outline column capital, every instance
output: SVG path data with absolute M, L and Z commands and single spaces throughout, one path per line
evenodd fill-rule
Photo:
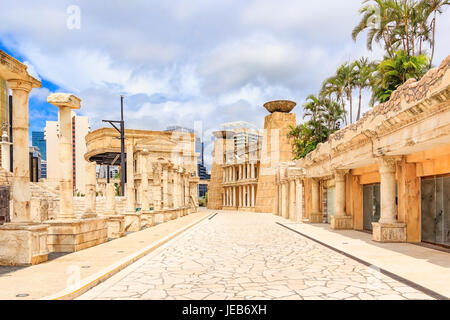
M 68 93 L 53 93 L 55 94 L 50 94 L 47 98 L 47 102 L 56 106 L 60 108 L 67 107 L 71 109 L 80 109 L 81 105 L 81 99 L 72 94 Z
M 12 90 L 19 90 L 24 91 L 28 93 L 32 90 L 33 87 L 35 87 L 31 81 L 15 79 L 10 79 L 12 80 L 7 80 L 8 87 Z
M 345 175 L 350 172 L 349 171 L 348 169 L 333 169 L 332 172 L 334 176 L 335 180 L 337 180 L 341 181 L 345 179 Z
M 390 156 L 388 157 L 380 157 L 377 159 L 379 167 L 379 172 L 382 173 L 395 173 L 396 169 L 396 163 L 400 161 L 401 161 L 401 157 L 395 156 Z

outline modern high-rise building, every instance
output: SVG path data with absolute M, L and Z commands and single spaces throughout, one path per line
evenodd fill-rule
M 41 155 L 41 159 L 44 160 L 46 160 L 46 142 L 44 136 L 44 132 L 42 131 L 33 131 L 32 134 L 32 145 L 38 148 Z
M 41 156 L 40 175 L 40 177 L 44 179 L 47 177 L 46 174 L 47 169 L 46 166 L 46 142 L 44 136 L 44 132 L 42 131 L 33 131 L 32 134 L 32 146 L 33 146 L 39 149 L 38 150 Z
M 90 127 L 88 118 L 84 116 L 79 116 L 72 112 L 72 155 L 73 175 L 74 191 L 76 192 L 85 193 L 86 177 L 86 162 L 83 155 L 86 153 L 86 144 L 85 137 L 90 131 Z M 44 133 L 46 142 L 47 168 L 47 182 L 57 184 L 59 180 L 59 162 L 58 147 L 59 143 L 58 139 L 59 131 L 59 120 L 57 121 L 47 121 Z

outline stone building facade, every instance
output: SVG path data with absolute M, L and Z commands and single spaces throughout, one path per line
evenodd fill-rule
M 420 80 L 409 80 L 395 91 L 388 102 L 378 105 L 368 112 L 358 121 L 337 132 L 305 158 L 293 163 L 279 164 L 277 175 L 278 201 L 279 206 L 275 213 L 294 220 L 315 223 L 329 222 L 332 229 L 350 229 L 371 231 L 376 242 L 427 242 L 450 246 L 450 55 L 436 68 L 431 70 Z
M 123 228 L 127 231 L 136 231 L 147 225 L 153 225 L 156 216 L 161 215 L 167 220 L 198 211 L 198 199 L 197 192 L 199 179 L 197 171 L 197 159 L 198 155 L 195 151 L 195 134 L 187 132 L 152 131 L 127 129 L 125 133 L 126 139 L 125 143 L 126 153 L 126 177 L 125 196 L 127 204 L 125 212 L 117 212 L 114 207 L 109 208 L 111 215 L 119 214 L 123 216 Z M 89 133 L 86 137 L 87 151 L 85 155 L 86 161 L 99 164 L 109 164 L 108 159 L 116 158 L 120 153 L 120 146 L 119 133 L 111 128 L 102 128 Z M 107 203 L 114 202 L 114 196 L 107 191 L 113 189 L 113 180 L 105 186 Z
M 288 138 L 288 134 L 291 125 L 296 125 L 296 114 L 290 113 L 296 104 L 290 101 L 273 101 L 264 105 L 271 114 L 265 117 L 264 133 L 256 135 L 243 127 L 233 130 L 223 130 L 214 132 L 215 140 L 213 150 L 213 158 L 208 197 L 208 208 L 218 210 L 232 210 L 274 213 L 276 206 L 276 188 L 275 179 L 277 167 L 281 161 L 290 161 L 293 157 L 291 144 Z M 245 134 L 249 135 L 251 143 L 243 144 L 242 141 Z

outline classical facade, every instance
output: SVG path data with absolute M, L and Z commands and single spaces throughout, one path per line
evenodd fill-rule
M 197 154 L 195 150 L 195 134 L 187 132 L 168 132 L 126 129 L 125 133 L 126 139 L 126 185 L 125 189 L 126 209 L 120 213 L 124 217 L 123 228 L 127 231 L 138 231 L 144 226 L 154 225 L 155 217 L 159 215 L 166 221 L 198 210 L 197 186 L 199 181 L 197 170 Z M 87 152 L 85 158 L 88 162 L 107 165 L 111 165 L 116 162 L 120 153 L 120 141 L 118 132 L 111 128 L 102 128 L 89 133 L 86 137 Z M 108 215 L 112 216 L 119 213 L 114 206 L 113 182 L 108 181 L 106 185 L 106 195 L 108 207 Z M 96 172 L 92 171 L 93 177 Z
M 157 216 L 164 222 L 198 210 L 197 191 L 198 180 L 196 154 L 194 150 L 195 134 L 188 134 L 135 130 L 126 130 L 127 185 L 125 197 L 118 197 L 111 181 L 107 182 L 100 196 L 96 187 L 103 184 L 97 180 L 96 163 L 110 164 L 116 161 L 120 152 L 120 143 L 114 129 L 101 129 L 93 132 L 81 140 L 74 137 L 75 124 L 72 109 L 81 109 L 81 99 L 69 93 L 56 93 L 49 96 L 46 101 L 59 108 L 57 128 L 59 134 L 54 137 L 57 153 L 57 175 L 53 184 L 30 181 L 30 169 L 28 99 L 30 91 L 41 86 L 40 82 L 28 74 L 26 66 L 0 50 L 0 78 L 6 81 L 12 93 L 13 112 L 12 125 L 13 172 L 10 173 L 8 133 L 2 135 L 2 166 L 0 170 L 0 189 L 2 200 L 10 198 L 10 202 L 2 201 L 0 225 L 0 265 L 23 265 L 36 264 L 46 261 L 50 252 L 72 252 L 88 248 L 125 235 L 125 231 L 137 231 L 153 225 Z M 82 197 L 74 197 L 75 165 L 74 146 L 85 147 L 86 151 L 82 159 L 86 164 L 83 170 L 86 178 L 83 182 L 86 194 Z M 12 213 L 5 216 L 3 212 Z
M 278 214 L 291 219 L 313 223 L 330 223 L 332 229 L 352 229 L 372 232 L 374 241 L 385 242 L 426 242 L 450 246 L 450 65 L 450 55 L 441 64 L 439 68 L 432 69 L 420 80 L 409 80 L 394 92 L 388 102 L 378 105 L 368 112 L 357 122 L 333 134 L 326 143 L 322 144 L 305 158 L 293 163 L 284 163 L 279 165 L 277 176 L 278 194 Z
M 276 188 L 275 179 L 277 167 L 280 162 L 292 160 L 293 156 L 292 150 L 288 135 L 291 125 L 296 125 L 296 119 L 295 114 L 291 113 L 296 104 L 290 101 L 273 101 L 264 105 L 271 114 L 266 116 L 263 134 L 244 128 L 238 128 L 214 132 L 215 139 L 213 153 L 213 159 L 208 198 L 208 208 L 215 209 L 262 212 L 274 212 L 276 205 Z
M 27 71 L 27 66 L 0 50 L 0 79 L 5 80 L 12 93 L 13 112 L 12 117 L 12 131 L 14 139 L 13 149 L 14 157 L 12 180 L 10 184 L 11 189 L 12 207 L 11 222 L 0 226 L 0 264 L 36 264 L 47 260 L 48 254 L 47 239 L 48 225 L 32 221 L 29 157 L 29 109 L 28 102 L 31 89 L 41 87 L 41 82 L 31 76 Z

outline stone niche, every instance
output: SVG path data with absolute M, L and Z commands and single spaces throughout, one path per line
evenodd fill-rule
M 107 220 L 103 218 L 94 217 L 96 218 L 78 219 L 70 219 L 48 221 L 46 222 L 49 226 L 48 231 L 48 237 L 47 241 L 48 247 L 51 252 L 73 252 L 81 250 L 106 242 L 108 239 L 108 231 Z

